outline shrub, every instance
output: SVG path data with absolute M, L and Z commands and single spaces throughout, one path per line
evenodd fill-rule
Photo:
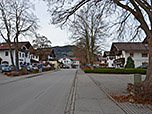
M 51 67 L 46 67 L 45 66 L 44 71 L 48 71 L 51 70 Z
M 32 70 L 31 73 L 38 73 L 39 71 L 39 69 L 34 69 L 36 70 Z
M 90 69 L 90 67 L 88 66 L 83 66 L 82 69 Z
M 47 67 L 43 68 L 44 71 L 48 71 L 56 69 L 54 67 L 54 65 L 50 66 L 52 67 Z
M 142 69 L 128 68 L 122 69 L 108 68 L 97 68 L 92 70 L 90 69 L 84 69 L 84 72 L 87 73 L 102 73 L 115 74 L 137 74 L 135 73 L 142 74 L 146 74 L 147 69 L 146 71 L 146 69 Z

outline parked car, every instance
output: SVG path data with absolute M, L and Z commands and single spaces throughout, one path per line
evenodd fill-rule
M 11 66 L 10 64 L 11 71 L 14 69 L 12 64 Z
M 147 68 L 147 66 L 143 65 L 140 66 L 136 68 L 148 69 Z
M 34 70 L 38 70 L 38 67 L 36 66 L 32 66 L 33 71 Z
M 69 69 L 71 67 L 67 65 L 64 65 L 63 68 L 65 69 Z
M 31 71 L 33 69 L 29 66 L 26 67 L 27 71 Z
M 11 72 L 11 67 L 7 64 L 3 64 L 1 65 L 2 69 L 1 67 L 2 71 L 2 73 L 5 72 Z

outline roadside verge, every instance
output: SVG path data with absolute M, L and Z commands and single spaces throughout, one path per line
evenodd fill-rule
M 48 74 L 47 73 L 59 71 L 60 70 L 54 70 L 50 71 L 44 72 L 34 74 L 30 74 L 21 76 L 14 77 L 3 80 L 0 80 L 0 85 L 2 85 L 14 82 L 25 79 L 27 79 L 35 77 L 40 76 L 44 74 Z

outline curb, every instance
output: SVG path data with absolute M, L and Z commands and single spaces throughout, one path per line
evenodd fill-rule
M 74 80 L 73 81 L 73 85 L 72 85 L 68 99 L 67 105 L 66 105 L 64 114 L 74 114 L 75 105 L 75 101 L 76 89 L 77 81 L 77 77 L 78 69 L 75 74 Z

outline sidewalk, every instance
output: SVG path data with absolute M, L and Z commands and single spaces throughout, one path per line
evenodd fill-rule
M 74 114 L 125 114 L 117 105 L 106 96 L 104 92 L 99 89 L 93 82 L 83 71 L 79 70 L 77 74 L 77 83 L 76 88 L 75 103 Z

